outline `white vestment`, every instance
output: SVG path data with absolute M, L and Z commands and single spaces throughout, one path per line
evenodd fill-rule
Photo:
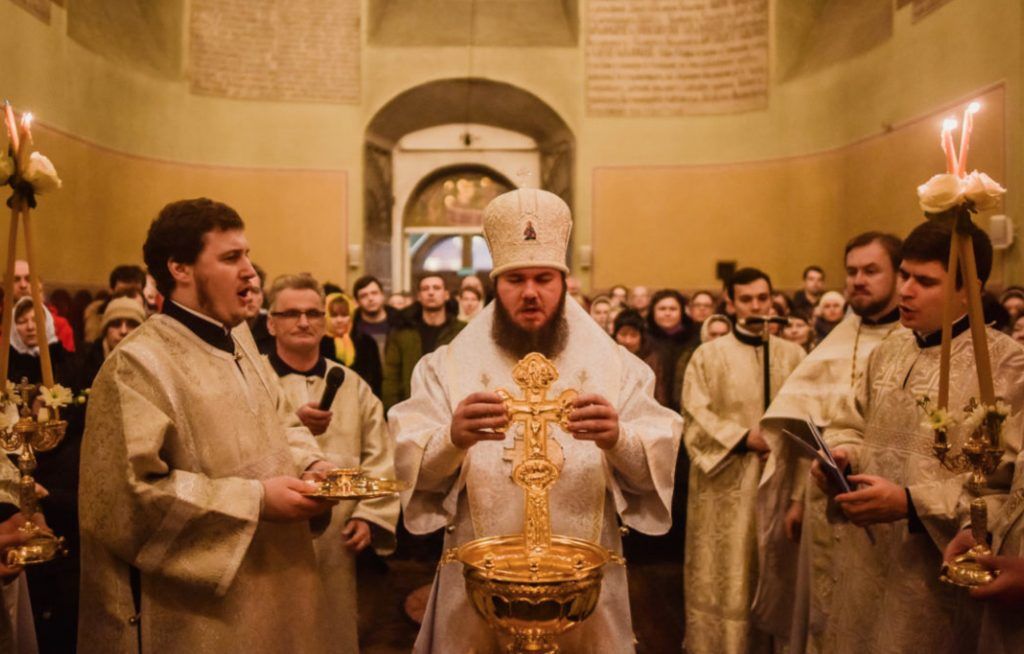
M 758 422 L 764 411 L 764 345 L 743 343 L 734 332 L 699 346 L 690 361 L 684 378 L 683 407 L 688 420 L 684 440 L 692 463 L 689 482 L 684 574 L 686 610 L 685 648 L 692 654 L 743 654 L 765 650 L 768 639 L 750 623 L 750 608 L 758 575 L 755 503 L 763 465 L 758 453 L 741 446 L 747 434 Z M 773 336 L 769 341 L 770 389 L 774 395 L 806 354 L 800 346 Z
M 901 654 L 910 651 L 932 654 L 957 654 L 974 650 L 977 640 L 981 607 L 960 589 L 938 580 L 943 550 L 967 519 L 969 497 L 964 488 L 967 474 L 954 474 L 943 467 L 933 453 L 934 436 L 917 401 L 925 395 L 936 402 L 939 372 L 940 346 L 921 346 L 911 332 L 897 333 L 878 346 L 869 358 L 866 380 L 855 403 L 840 411 L 825 437 L 832 447 L 841 446 L 848 452 L 853 473 L 879 476 L 906 488 L 922 529 L 912 531 L 909 518 L 870 526 L 875 542 L 871 543 L 864 529 L 845 522 L 838 524 L 835 557 L 837 578 L 823 641 L 825 650 L 839 654 Z M 1024 404 L 1024 348 L 1002 333 L 986 329 L 996 395 L 1009 404 L 1015 414 Z M 970 331 L 953 337 L 949 397 L 949 412 L 958 417 L 970 399 L 980 397 Z M 1007 478 L 1020 447 L 1020 434 L 1007 434 L 1003 471 L 992 478 Z M 967 438 L 959 424 L 949 431 L 949 441 L 956 453 Z
M 648 366 L 611 340 L 576 302 L 565 302 L 568 331 L 567 347 L 553 360 L 560 374 L 547 395 L 553 398 L 566 389 L 603 395 L 618 411 L 621 432 L 617 446 L 605 452 L 589 441 L 575 439 L 553 424 L 550 434 L 564 460 L 560 477 L 550 492 L 552 533 L 595 541 L 616 552 L 621 551 L 618 519 L 630 527 L 647 534 L 663 534 L 669 529 L 674 470 L 682 424 L 679 415 L 658 405 L 653 397 L 654 378 Z M 480 537 L 523 533 L 524 491 L 511 480 L 513 449 L 521 440 L 511 428 L 503 441 L 482 441 L 462 451 L 450 441 L 450 424 L 455 407 L 470 393 L 505 388 L 515 397 L 523 395 L 510 376 L 516 361 L 496 345 L 491 336 L 494 304 L 484 309 L 450 344 L 423 358 L 414 370 L 411 398 L 389 410 L 390 427 L 397 440 L 396 466 L 400 478 L 414 483 L 413 489 L 403 495 L 406 525 L 411 533 L 426 533 L 451 525 L 445 535 L 446 549 Z M 501 651 L 498 639 L 470 605 L 465 592 L 461 564 L 453 563 L 439 569 L 414 652 L 440 654 L 487 654 Z M 625 569 L 610 563 L 606 568 L 600 599 L 593 616 L 558 640 L 565 652 L 621 654 L 634 651 Z
M 18 577 L 0 588 L 0 635 L 0 652 L 15 654 L 35 654 L 37 650 L 35 628 L 25 573 L 23 571 Z M 15 505 L 19 504 L 19 485 L 20 473 L 6 456 L 0 456 L 0 503 Z
M 753 611 L 759 627 L 788 644 L 790 654 L 802 654 L 808 646 L 814 652 L 820 651 L 817 641 L 826 621 L 833 581 L 832 556 L 834 532 L 826 517 L 827 499 L 814 483 L 807 483 L 809 460 L 800 458 L 781 431 L 787 420 L 799 421 L 810 420 L 823 429 L 829 427 L 840 407 L 854 399 L 858 385 L 863 384 L 869 355 L 888 336 L 905 331 L 898 319 L 880 324 L 866 324 L 851 311 L 790 375 L 762 419 L 763 434 L 773 448 L 761 478 L 758 497 L 759 576 Z M 785 535 L 783 522 L 790 500 L 805 502 L 800 545 L 790 542 Z
M 331 524 L 314 540 L 321 579 L 329 590 L 330 618 L 337 631 L 332 646 L 338 652 L 358 652 L 357 600 L 355 555 L 344 545 L 342 531 L 351 519 L 365 520 L 371 527 L 373 548 L 381 555 L 391 554 L 395 547 L 395 529 L 399 514 L 399 497 L 391 496 L 360 501 L 347 500 L 338 503 L 333 510 Z M 359 467 L 367 476 L 394 479 L 394 444 L 385 424 L 382 405 L 369 386 L 357 373 L 333 361 L 326 361 L 326 372 L 336 367 L 345 369 L 345 378 L 330 408 L 333 415 L 327 430 L 316 438 L 328 461 L 342 467 Z M 323 376 L 291 373 L 279 377 L 290 407 L 294 410 L 310 402 L 320 402 L 326 382 Z
M 105 362 L 91 390 L 81 454 L 80 510 L 82 563 L 79 654 L 154 652 L 165 654 L 241 651 L 261 653 L 329 651 L 333 634 L 308 522 L 275 523 L 261 519 L 264 488 L 259 480 L 282 475 L 296 476 L 323 456 L 309 432 L 293 417 L 286 423 L 284 399 L 277 378 L 261 358 L 245 323 L 231 331 L 237 356 L 212 346 L 176 319 L 156 314 L 122 341 Z M 131 567 L 138 570 L 139 610 L 133 600 Z

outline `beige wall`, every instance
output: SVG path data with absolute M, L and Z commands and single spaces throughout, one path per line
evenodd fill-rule
M 730 260 L 768 270 L 779 287 L 798 287 L 803 268 L 812 263 L 824 266 L 829 284 L 839 284 L 842 274 L 842 252 L 845 241 L 858 232 L 875 229 L 903 235 L 924 219 L 917 203 L 916 186 L 945 168 L 936 127 L 948 112 L 939 112 L 895 128 L 891 132 L 821 153 L 747 163 L 680 166 L 611 166 L 595 168 L 593 182 L 593 246 L 596 253 L 592 279 L 595 287 L 604 289 L 616 283 L 690 288 L 716 288 L 715 261 Z M 1002 85 L 978 96 L 985 109 L 984 120 L 977 120 L 969 162 L 997 179 L 1006 179 L 1004 110 L 1005 92 Z
M 309 271 L 322 279 L 343 280 L 345 272 L 345 240 L 348 185 L 346 172 L 259 169 L 208 165 L 187 165 L 114 152 L 46 128 L 35 129 L 37 147 L 58 162 L 65 186 L 61 191 L 39 198 L 39 209 L 33 213 L 39 236 L 38 263 L 50 287 L 62 284 L 104 283 L 111 268 L 118 263 L 142 263 L 141 247 L 150 222 L 167 202 L 183 198 L 205 196 L 225 202 L 237 209 L 245 220 L 253 259 L 273 276 L 286 272 Z
M 1010 188 L 1005 211 L 1012 217 L 1024 216 L 1024 155 L 1021 106 L 1023 13 L 1020 0 L 954 0 L 924 20 L 911 25 L 909 7 L 896 12 L 892 36 L 875 48 L 803 74 L 789 75 L 777 64 L 768 110 L 746 114 L 679 118 L 589 118 L 583 107 L 583 47 L 474 48 L 471 74 L 517 85 L 541 98 L 563 117 L 576 136 L 575 247 L 592 245 L 594 269 L 576 271 L 589 286 L 618 282 L 707 286 L 714 284 L 713 261 L 733 258 L 767 266 L 781 285 L 794 285 L 804 263 L 821 262 L 836 276 L 838 249 L 848 236 L 869 227 L 909 228 L 918 218 L 913 188 L 942 166 L 937 143 L 938 119 L 979 92 L 1001 85 L 1000 93 L 978 118 L 978 142 L 971 159 Z M 469 58 L 464 47 L 382 47 L 363 43 L 360 105 L 239 101 L 190 94 L 184 70 L 178 79 L 159 78 L 100 57 L 66 36 L 66 11 L 55 4 L 48 26 L 7 0 L 0 2 L 0 94 L 35 112 L 42 126 L 39 145 L 53 158 L 68 186 L 43 202 L 40 218 L 76 215 L 76 223 L 48 226 L 61 250 L 43 261 L 48 278 L 70 282 L 101 283 L 111 265 L 137 256 L 147 220 L 168 200 L 203 192 L 238 205 L 249 223 L 255 255 L 273 274 L 300 269 L 339 280 L 344 273 L 346 244 L 362 242 L 362 149 L 364 128 L 379 108 L 399 93 L 430 80 L 467 76 Z M 1019 247 L 1006 258 L 1009 280 L 1024 281 Z M 792 63 L 795 44 L 785 44 L 776 51 Z M 786 228 L 801 240 L 782 242 Z

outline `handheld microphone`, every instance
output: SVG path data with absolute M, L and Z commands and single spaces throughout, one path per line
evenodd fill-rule
M 345 372 L 343 368 L 339 367 L 333 367 L 327 374 L 325 380 L 325 388 L 319 404 L 318 409 L 322 411 L 328 411 L 334 400 L 337 393 L 345 378 Z

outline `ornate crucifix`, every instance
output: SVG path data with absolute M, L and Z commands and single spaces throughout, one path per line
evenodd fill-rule
M 512 371 L 513 379 L 523 392 L 522 399 L 513 398 L 508 391 L 499 388 L 496 392 L 504 401 L 511 424 L 523 423 L 523 456 L 513 470 L 512 480 L 525 491 L 524 541 L 528 552 L 533 553 L 549 549 L 551 541 L 551 531 L 548 492 L 559 476 L 559 469 L 548 456 L 548 431 L 550 423 L 556 423 L 566 429 L 578 392 L 570 389 L 563 391 L 557 398 L 549 399 L 546 395 L 559 374 L 553 363 L 541 354 L 534 352 L 519 361 Z

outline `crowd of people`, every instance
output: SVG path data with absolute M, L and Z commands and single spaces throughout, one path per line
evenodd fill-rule
M 845 279 L 831 291 L 822 266 L 807 266 L 801 287 L 791 294 L 775 289 L 767 272 L 747 267 L 734 271 L 719 291 L 617 286 L 585 296 L 558 257 L 506 264 L 493 278 L 467 274 L 451 289 L 441 273 L 423 272 L 412 293 L 392 292 L 370 274 L 343 288 L 300 273 L 270 279 L 250 262 L 241 219 L 225 205 L 198 199 L 169 205 L 153 223 L 144 249 L 145 265 L 118 265 L 101 293 L 48 292 L 44 325 L 37 325 L 26 261 L 14 266 L 9 381 L 41 383 L 40 348 L 48 347 L 56 382 L 73 390 L 66 438 L 57 448 L 38 455 L 45 523 L 68 540 L 69 556 L 46 566 L 0 568 L 31 600 L 34 631 L 11 624 L 8 644 L 20 633 L 21 652 L 128 651 L 108 644 L 139 640 L 138 621 L 150 622 L 146 638 L 200 651 L 238 637 L 230 617 L 252 608 L 252 596 L 275 595 L 284 583 L 308 603 L 316 583 L 296 573 L 278 581 L 266 573 L 269 560 L 283 574 L 313 560 L 309 572 L 334 588 L 320 610 L 347 618 L 294 617 L 295 628 L 339 651 L 356 651 L 354 557 L 368 547 L 386 557 L 407 538 L 446 527 L 444 540 L 465 536 L 464 507 L 447 494 L 490 465 L 481 462 L 459 477 L 464 451 L 482 452 L 506 418 L 489 377 L 503 362 L 480 344 L 496 340 L 502 353 L 546 351 L 568 369 L 594 367 L 597 354 L 623 362 L 616 379 L 597 374 L 591 394 L 581 397 L 567 431 L 605 451 L 615 477 L 610 519 L 657 535 L 685 517 L 686 649 L 690 652 L 761 652 L 782 641 L 797 651 L 870 652 L 914 650 L 919 624 L 928 624 L 937 651 L 972 651 L 979 627 L 934 628 L 958 600 L 933 582 L 943 547 L 960 547 L 956 484 L 890 442 L 874 433 L 899 427 L 920 436 L 919 416 L 893 400 L 893 367 L 909 382 L 930 389 L 936 361 L 899 368 L 906 357 L 932 355 L 937 327 L 935 280 L 942 276 L 950 235 L 918 228 L 906 240 L 873 231 L 852 238 L 843 254 Z M 1011 287 L 984 299 L 1000 395 L 1017 411 L 1024 384 L 1015 366 L 1024 356 L 1024 288 Z M 409 476 L 415 487 L 401 527 L 396 497 L 336 505 L 302 495 L 305 483 L 340 465 L 382 477 Z M 838 496 L 819 468 L 798 457 L 771 421 L 809 417 L 826 428 L 837 457 L 861 488 Z M 18 543 L 16 493 L 0 496 L 0 546 Z M 246 638 L 257 651 L 282 651 L 307 641 L 256 629 Z M 270 436 L 252 446 L 250 434 L 279 419 L 287 426 L 288 448 Z M 328 371 L 341 367 L 347 375 L 331 405 L 320 404 Z M 619 420 L 662 431 L 627 446 Z M 434 629 L 465 606 L 431 599 Z M 332 519 L 307 549 L 308 532 L 291 530 L 327 513 Z M 658 410 L 639 395 L 614 407 L 608 399 L 623 389 L 648 388 Z M 279 601 L 244 620 L 281 624 Z M 565 313 L 570 339 L 543 326 Z M 826 505 L 855 530 L 846 532 L 824 518 Z M 420 640 L 437 646 L 445 637 L 425 625 Z M 478 383 L 489 392 L 447 397 Z M 981 249 L 978 268 L 991 267 L 991 249 Z M 457 364 L 473 370 L 446 382 Z M 215 616 L 216 628 L 192 618 Z M 866 604 L 889 607 L 885 618 Z M 897 610 L 885 602 L 917 602 Z

